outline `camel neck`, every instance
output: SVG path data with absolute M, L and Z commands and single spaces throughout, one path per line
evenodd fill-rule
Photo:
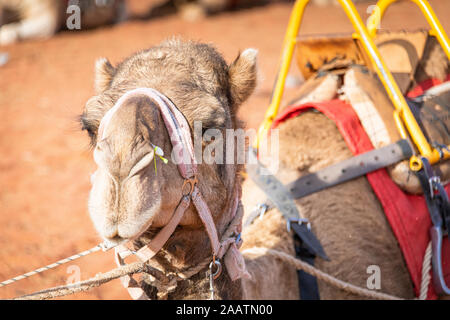
M 209 277 L 207 276 L 208 266 L 212 257 L 210 240 L 204 228 L 193 229 L 188 227 L 178 226 L 176 230 L 168 240 L 163 249 L 148 263 L 168 275 L 184 273 L 188 270 L 196 269 L 196 266 L 205 267 L 185 280 L 180 280 L 173 282 L 170 289 L 164 284 L 162 292 L 158 292 L 158 285 L 147 275 L 143 277 L 145 284 L 143 287 L 148 297 L 153 299 L 162 297 L 172 299 L 210 299 L 210 290 Z M 241 280 L 232 281 L 228 273 L 224 264 L 221 275 L 214 282 L 215 299 L 240 299 L 242 295 Z M 232 204 L 230 200 L 224 208 L 224 211 L 217 222 L 219 235 L 220 238 L 225 226 L 230 223 L 230 217 L 227 213 Z M 159 230 L 149 230 L 133 243 L 135 250 L 147 244 Z M 236 182 L 234 187 L 239 189 L 240 185 Z M 164 295 L 164 291 L 170 291 L 169 295 Z M 171 278 L 166 280 L 170 282 Z
M 142 278 L 144 285 L 141 284 L 149 298 L 153 300 L 163 299 L 176 300 L 207 300 L 211 299 L 211 295 L 210 284 L 207 266 L 188 279 L 178 281 L 169 288 L 166 287 L 162 289 L 155 286 L 154 279 L 150 279 L 150 276 L 146 274 Z M 217 279 L 213 281 L 214 295 L 214 300 L 242 300 L 243 296 L 241 280 L 232 281 L 225 268 L 222 273 Z

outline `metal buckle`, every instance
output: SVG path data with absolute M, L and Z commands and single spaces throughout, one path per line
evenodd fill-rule
M 189 178 L 184 180 L 182 188 L 182 195 L 184 196 L 188 196 L 192 195 L 193 192 L 195 187 L 198 182 L 198 180 L 196 176 L 195 176 L 191 178 Z M 185 188 L 187 184 L 190 184 L 190 191 L 187 193 L 185 193 Z
M 434 190 L 435 191 L 439 190 L 437 186 L 441 183 L 440 177 L 438 176 L 433 176 L 429 178 L 430 191 L 431 195 L 430 193 L 432 200 L 435 196 Z
M 256 212 L 260 211 L 259 212 L 259 219 L 262 219 L 268 208 L 268 205 L 264 203 L 260 204 L 258 204 L 254 210 Z
M 310 229 L 311 231 L 311 225 L 308 219 L 304 218 L 299 218 L 295 219 L 288 219 L 286 223 L 287 225 L 287 231 L 290 232 L 291 230 L 291 223 L 298 223 L 299 225 L 304 224 L 306 224 L 309 231 Z
M 443 159 L 445 156 L 445 152 L 443 151 L 446 151 L 450 153 L 450 151 L 446 145 L 438 143 L 439 142 L 433 141 L 435 142 L 431 143 L 431 146 L 438 151 L 440 159 Z

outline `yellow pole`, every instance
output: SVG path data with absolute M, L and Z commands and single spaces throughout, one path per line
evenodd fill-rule
M 436 37 L 443 49 L 446 54 L 448 59 L 450 59 L 450 41 L 441 24 L 430 5 L 426 0 L 409 0 L 416 4 L 420 9 L 424 15 L 431 29 L 430 34 Z M 369 19 L 367 24 L 367 28 L 370 35 L 371 35 L 373 39 L 376 35 L 377 29 L 385 12 L 390 5 L 399 0 L 379 0 L 377 4 L 375 9 Z
M 405 99 L 394 79 L 384 62 L 378 50 L 363 23 L 352 2 L 345 0 L 338 0 L 344 9 L 358 35 L 360 40 L 372 63 L 392 102 L 404 121 L 406 127 L 411 136 L 412 140 L 419 150 L 420 154 L 429 159 L 431 163 L 437 163 L 440 159 L 439 152 L 432 149 L 420 128 Z
M 297 0 L 294 5 L 289 21 L 288 27 L 285 35 L 279 69 L 275 86 L 270 104 L 265 114 L 265 117 L 263 122 L 259 128 L 254 146 L 257 150 L 262 137 L 265 136 L 278 112 L 284 90 L 285 81 L 288 73 L 296 43 L 296 39 L 305 7 L 309 0 Z
M 404 132 L 404 127 L 399 119 L 399 115 L 405 124 L 409 132 L 412 139 L 418 148 L 420 153 L 425 157 L 433 164 L 439 162 L 440 156 L 438 150 L 431 148 L 425 138 L 420 128 L 416 124 L 416 120 L 412 121 L 410 114 L 410 109 L 402 103 L 399 104 L 394 101 L 393 102 L 396 108 L 394 115 L 398 128 L 403 136 Z M 424 15 L 431 28 L 430 34 L 436 37 L 446 54 L 448 59 L 450 59 L 450 42 L 448 37 L 433 10 L 426 0 L 410 0 L 418 6 Z M 374 11 L 373 12 L 368 21 L 367 26 L 368 31 L 373 39 L 376 35 L 377 29 L 385 12 L 390 5 L 399 0 L 379 0 Z M 421 169 L 422 165 L 419 157 L 413 156 L 410 160 L 410 165 L 411 169 L 416 171 Z M 450 159 L 450 153 L 446 150 L 441 150 L 444 154 L 444 159 Z M 382 80 L 389 94 L 389 89 L 386 84 L 382 78 Z

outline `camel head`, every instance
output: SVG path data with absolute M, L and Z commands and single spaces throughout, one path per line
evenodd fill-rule
M 83 113 L 80 117 L 83 129 L 87 131 L 91 140 L 97 170 L 91 176 L 92 185 L 88 205 L 90 215 L 96 229 L 101 237 L 114 243 L 119 243 L 133 239 L 150 228 L 160 228 L 167 223 L 182 196 L 182 187 L 184 180 L 179 173 L 177 165 L 171 161 L 172 146 L 163 119 L 155 102 L 142 94 L 130 95 L 109 118 L 108 124 L 99 131 L 99 126 L 107 111 L 111 109 L 123 94 L 137 88 L 153 88 L 168 97 L 184 115 L 193 133 L 194 122 L 201 122 L 203 129 L 214 128 L 221 130 L 236 128 L 235 116 L 237 109 L 251 94 L 256 84 L 256 50 L 248 49 L 238 56 L 234 62 L 227 65 L 222 57 L 209 45 L 170 39 L 157 46 L 129 57 L 115 67 L 106 59 L 99 59 L 96 64 L 95 83 L 96 95 L 87 102 Z M 216 223 L 220 222 L 220 214 L 227 200 L 230 182 L 235 180 L 235 166 L 204 163 L 198 165 L 198 185 L 213 214 Z M 194 229 L 202 226 L 194 207 L 190 205 L 179 225 Z M 167 164 L 154 152 L 160 148 L 164 153 L 164 157 L 169 160 Z M 207 143 L 203 142 L 203 149 Z

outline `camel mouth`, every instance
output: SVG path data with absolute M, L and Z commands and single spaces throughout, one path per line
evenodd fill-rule
M 113 237 L 104 237 L 104 240 L 107 242 L 109 246 L 113 247 L 121 245 L 126 243 L 131 239 L 127 238 L 124 238 L 118 235 L 117 235 Z
M 154 216 L 142 218 L 146 215 L 143 215 L 141 211 L 138 215 L 142 219 L 139 223 L 135 224 L 130 228 L 130 223 L 120 224 L 115 224 L 107 226 L 103 225 L 103 228 L 99 229 L 100 236 L 107 242 L 113 246 L 117 246 L 131 242 L 137 239 L 150 228 L 154 220 Z M 153 209 L 152 211 L 158 211 Z

